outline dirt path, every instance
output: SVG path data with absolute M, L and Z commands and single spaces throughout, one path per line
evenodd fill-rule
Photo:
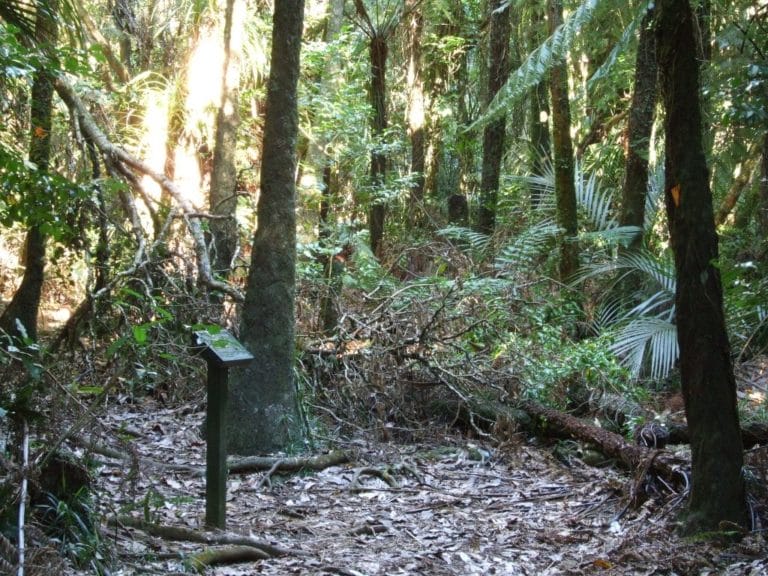
M 228 529 L 302 553 L 250 563 L 211 568 L 205 573 L 223 576 L 252 574 L 431 575 L 681 574 L 766 574 L 768 567 L 764 550 L 751 550 L 748 542 L 724 550 L 708 543 L 681 540 L 674 534 L 674 500 L 649 503 L 617 519 L 626 504 L 625 490 L 632 480 L 611 469 L 564 465 L 544 450 L 523 444 L 504 451 L 489 450 L 490 459 L 460 438 L 451 437 L 431 445 L 349 444 L 355 462 L 308 475 L 274 479 L 271 486 L 259 486 L 264 474 L 236 475 L 229 480 Z M 103 462 L 98 478 L 104 515 L 130 514 L 177 526 L 200 528 L 204 514 L 204 480 L 189 473 L 142 465 L 135 476 L 122 463 L 98 456 Z M 131 408 L 111 409 L 105 425 L 116 433 L 129 436 L 136 455 L 167 463 L 203 465 L 205 446 L 198 433 L 203 414 L 149 407 Z M 183 560 L 202 550 L 204 545 L 160 540 L 136 530 L 110 528 L 105 531 L 117 544 L 120 569 L 112 574 L 173 574 L 191 570 Z M 359 471 L 366 469 L 389 473 L 393 482 Z

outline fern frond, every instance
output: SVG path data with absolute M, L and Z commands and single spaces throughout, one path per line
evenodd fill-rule
M 555 64 L 565 56 L 570 49 L 577 34 L 592 18 L 599 4 L 599 0 L 585 0 L 563 24 L 556 29 L 553 34 L 531 53 L 523 64 L 515 71 L 489 104 L 486 112 L 465 130 L 470 131 L 477 130 L 506 114 L 515 101 L 524 96 L 528 90 L 537 85 Z

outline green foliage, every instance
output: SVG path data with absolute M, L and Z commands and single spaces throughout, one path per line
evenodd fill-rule
M 44 233 L 57 241 L 67 242 L 78 236 L 79 232 L 73 217 L 78 202 L 90 196 L 90 187 L 78 185 L 56 174 L 39 170 L 35 165 L 25 160 L 21 156 L 0 144 L 0 224 L 7 227 L 17 224 L 28 226 L 39 226 Z
M 611 392 L 631 395 L 635 393 L 626 370 L 609 350 L 610 338 L 606 336 L 573 341 L 566 336 L 566 327 L 579 322 L 582 314 L 579 308 L 572 303 L 559 301 L 544 307 L 525 309 L 527 328 L 509 334 L 501 349 L 507 354 L 519 359 L 519 368 L 522 372 L 521 377 L 525 384 L 523 395 L 565 408 L 570 386 L 582 387 L 591 392 Z
M 46 531 L 54 543 L 58 545 L 63 554 L 70 558 L 80 568 L 89 568 L 94 575 L 108 574 L 107 560 L 108 556 L 107 544 L 101 537 L 97 515 L 93 505 L 90 493 L 85 489 L 81 489 L 68 500 L 55 498 L 52 494 L 46 494 L 46 502 L 37 506 L 37 512 Z
M 468 129 L 475 131 L 506 114 L 516 100 L 521 98 L 541 81 L 553 66 L 564 58 L 570 49 L 576 36 L 591 20 L 599 4 L 599 0 L 584 0 L 563 24 L 557 28 L 549 38 L 529 54 L 524 63 L 511 75 L 509 79 L 493 99 L 488 108 Z
M 495 268 L 503 273 L 528 274 L 533 273 L 542 257 L 550 254 L 557 238 L 561 231 L 560 227 L 552 219 L 546 218 L 533 224 L 514 236 L 511 242 L 501 248 L 495 260 Z

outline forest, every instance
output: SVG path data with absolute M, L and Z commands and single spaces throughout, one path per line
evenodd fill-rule
M 768 561 L 768 0 L 0 0 L 0 573 L 13 575 L 246 574 L 378 575 L 766 574 Z

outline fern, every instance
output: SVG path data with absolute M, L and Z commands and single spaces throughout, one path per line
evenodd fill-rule
M 599 4 L 599 0 L 584 0 L 567 21 L 557 28 L 552 35 L 531 53 L 523 64 L 515 71 L 489 104 L 488 109 L 484 114 L 468 127 L 467 131 L 477 130 L 504 115 L 514 103 L 540 82 L 554 65 L 565 56 L 571 47 L 577 34 L 592 18 Z

